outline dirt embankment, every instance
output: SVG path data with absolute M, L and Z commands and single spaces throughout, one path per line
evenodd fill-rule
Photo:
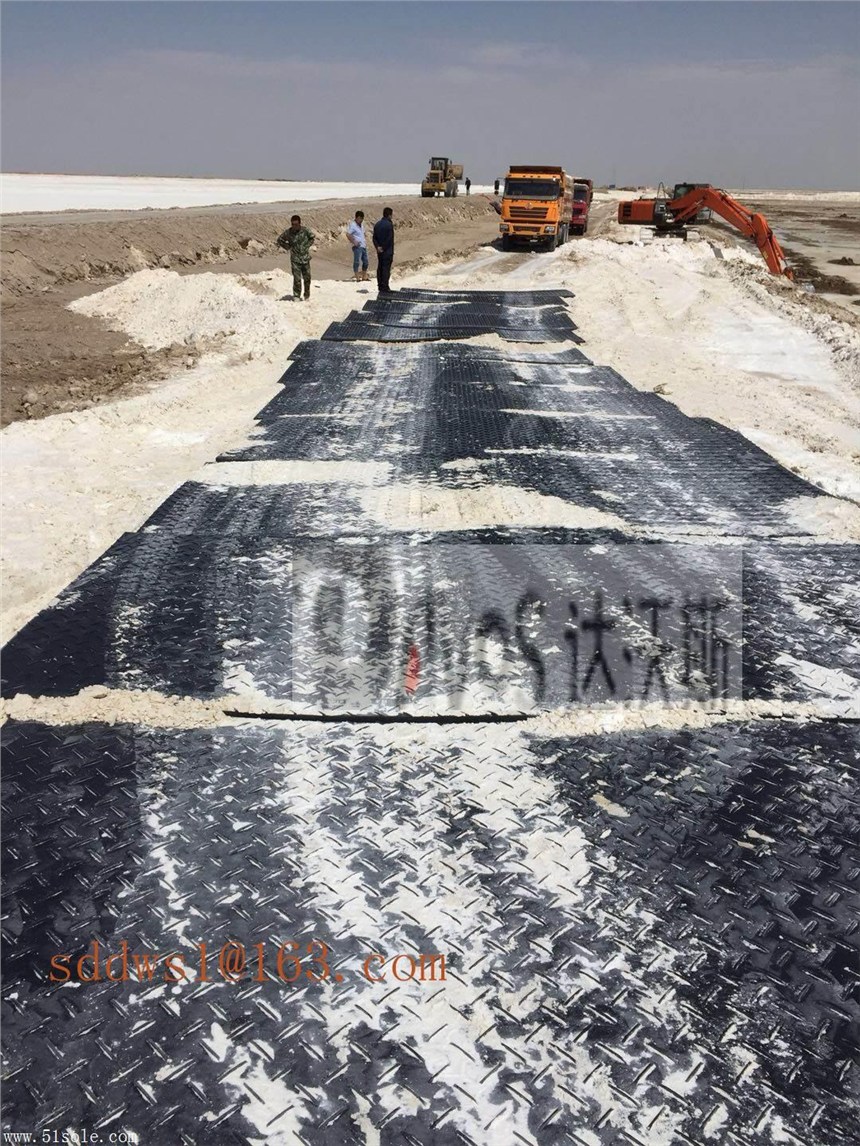
M 86 407 L 115 397 L 182 364 L 195 365 L 197 347 L 180 345 L 157 351 L 147 350 L 100 322 L 66 310 L 68 302 L 150 266 L 192 273 L 198 270 L 244 272 L 268 269 L 289 263 L 273 242 L 297 211 L 318 237 L 313 273 L 317 279 L 350 277 L 351 258 L 343 232 L 355 209 L 363 208 L 371 225 L 388 201 L 394 210 L 397 233 L 396 269 L 469 252 L 498 235 L 497 218 L 484 197 L 462 195 L 454 199 L 395 198 L 354 204 L 342 200 L 131 212 L 66 212 L 50 215 L 17 216 L 4 222 L 1 236 L 3 265 L 2 354 L 3 392 L 2 423 Z
M 810 283 L 817 293 L 840 305 L 842 309 L 855 310 L 860 303 L 860 206 L 849 197 L 843 202 L 827 203 L 770 197 L 762 200 L 743 200 L 747 206 L 764 213 L 779 239 L 798 280 Z
M 221 208 L 123 212 L 67 212 L 56 215 L 13 217 L 2 229 L 3 293 L 16 296 L 66 283 L 116 278 L 148 267 L 181 268 L 224 263 L 239 256 L 273 254 L 276 236 L 289 225 L 290 215 L 298 212 L 315 233 L 321 247 L 337 242 L 344 243 L 343 232 L 355 209 L 364 207 L 370 225 L 381 213 L 382 201 L 354 205 L 341 199 L 314 203 L 255 205 L 254 210 Z M 491 215 L 486 198 L 460 196 L 455 199 L 404 198 L 391 200 L 399 237 L 408 238 L 416 232 L 445 231 L 450 224 Z

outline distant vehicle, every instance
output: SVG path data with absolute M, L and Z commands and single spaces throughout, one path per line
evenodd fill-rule
M 421 185 L 421 197 L 434 197 L 440 193 L 447 197 L 452 197 L 458 194 L 458 182 L 463 176 L 463 165 L 454 163 L 446 157 L 431 157 L 429 161 L 429 169 Z
M 574 182 L 571 224 L 571 232 L 582 236 L 587 230 L 589 210 L 591 201 L 590 189 L 585 182 Z
M 509 250 L 519 244 L 544 244 L 551 250 L 564 243 L 569 236 L 572 215 L 573 195 L 573 180 L 560 166 L 538 165 L 512 165 L 505 179 L 501 208 L 500 228 L 502 249 Z
M 593 199 L 593 180 L 583 177 L 573 176 L 573 180 L 574 184 L 583 184 L 587 186 L 588 190 L 588 202 L 590 206 Z

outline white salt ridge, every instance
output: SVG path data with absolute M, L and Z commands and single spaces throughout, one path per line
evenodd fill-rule
M 296 180 L 242 180 L 129 176 L 4 173 L 0 177 L 0 193 L 3 214 L 76 210 L 134 210 L 258 203 L 285 203 L 339 199 L 353 200 L 383 196 L 415 195 L 415 183 L 319 182 Z M 491 188 L 473 185 L 472 190 L 486 192 Z
M 122 331 L 149 349 L 160 349 L 192 339 L 203 341 L 225 335 L 244 350 L 268 351 L 296 336 L 294 318 L 300 304 L 279 302 L 247 289 L 232 275 L 209 273 L 181 275 L 167 269 L 148 269 L 136 272 L 120 283 L 96 294 L 84 296 L 70 304 L 69 309 L 82 314 L 101 317 L 113 329 Z

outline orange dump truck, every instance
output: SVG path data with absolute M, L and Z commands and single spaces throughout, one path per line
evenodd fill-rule
M 519 165 L 511 166 L 506 177 L 501 205 L 500 229 L 502 248 L 508 250 L 519 244 L 541 244 L 552 250 L 567 240 L 570 231 L 573 199 L 573 180 L 561 167 L 544 165 Z

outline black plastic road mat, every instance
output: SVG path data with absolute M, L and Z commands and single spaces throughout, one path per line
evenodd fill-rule
M 556 304 L 575 297 L 573 292 L 567 289 L 534 290 L 529 291 L 435 290 L 419 288 L 400 288 L 386 301 L 395 303 L 401 301 L 435 303 L 459 302 L 511 306 L 530 307 Z
M 368 303 L 362 312 L 352 311 L 344 321 L 332 324 L 323 335 L 323 340 L 397 342 L 466 338 L 493 333 L 509 341 L 524 343 L 567 341 L 581 342 L 567 311 L 561 306 L 509 307 L 505 304 L 492 305 L 447 300 L 440 297 L 438 302 L 433 308 L 420 301 L 412 305 L 389 307 L 385 301 Z
M 512 324 L 484 324 L 478 323 L 444 326 L 440 324 L 432 325 L 377 324 L 355 321 L 344 321 L 331 324 L 322 335 L 323 340 L 346 341 L 401 342 L 416 342 L 475 337 L 484 334 L 493 333 L 508 341 L 519 343 L 543 343 L 560 341 L 583 342 L 572 327 L 568 330 L 559 324 L 547 325 L 534 323 L 527 326 L 516 326 Z
M 761 545 L 753 547 L 621 543 L 609 533 L 585 543 L 557 538 L 454 534 L 449 538 L 268 539 L 225 528 L 219 533 L 145 533 L 125 539 L 9 642 L 3 662 L 3 695 L 73 696 L 89 685 L 223 699 L 227 707 L 257 711 L 436 716 L 580 709 L 596 702 L 692 703 L 746 699 L 826 704 L 842 712 L 860 696 L 858 600 L 852 577 L 860 558 L 858 546 Z
M 572 348 L 545 350 L 535 350 L 513 347 L 498 348 L 481 344 L 443 343 L 430 347 L 421 344 L 395 349 L 401 361 L 415 362 L 424 360 L 454 358 L 463 363 L 483 361 L 504 362 L 530 362 L 542 364 L 562 363 L 575 364 L 590 363 L 590 359 L 580 349 Z M 306 340 L 298 343 L 289 356 L 290 363 L 304 362 L 313 372 L 339 370 L 366 363 L 372 367 L 378 363 L 378 354 L 389 355 L 394 349 L 383 345 L 376 347 L 364 345 L 353 347 L 337 343 Z M 294 377 L 292 364 L 280 379 L 283 384 Z
M 300 344 L 248 442 L 171 495 L 136 534 L 126 534 L 5 646 L 2 690 L 16 716 L 3 727 L 3 1131 L 43 1142 L 202 1146 L 850 1146 L 857 1142 L 860 894 L 858 546 L 821 540 L 823 494 L 725 427 L 689 417 L 569 347 L 559 352 L 419 340 L 497 333 L 518 343 L 579 341 L 562 306 L 571 292 L 408 292 L 349 318 L 350 338 Z
M 142 1143 L 304 1143 L 315 1146 L 367 1143 L 689 1144 L 847 1146 L 856 1142 L 860 997 L 857 955 L 860 822 L 857 725 L 838 723 L 706 723 L 585 735 L 513 724 L 439 726 L 268 724 L 166 731 L 93 724 L 54 727 L 13 723 L 5 728 L 5 1125 L 15 1131 L 72 1126 L 136 1134 Z
M 286 373 L 284 387 L 260 413 L 248 443 L 219 456 L 219 461 L 328 460 L 384 461 L 392 477 L 444 483 L 447 466 L 466 458 L 486 483 L 519 487 L 611 512 L 631 523 L 676 528 L 715 528 L 731 534 L 805 532 L 803 521 L 790 522 L 782 511 L 796 499 L 820 497 L 820 491 L 789 472 L 747 439 L 709 420 L 689 418 L 660 397 L 637 389 L 611 369 L 586 363 L 460 358 L 455 354 L 413 356 L 396 347 L 375 347 L 372 355 L 331 361 L 302 358 Z
M 504 303 L 455 302 L 446 304 L 381 300 L 366 302 L 361 311 L 350 312 L 346 320 L 361 320 L 382 324 L 412 325 L 417 326 L 429 325 L 457 327 L 472 324 L 491 327 L 495 325 L 529 325 L 531 316 L 538 316 L 541 325 L 558 327 L 565 330 L 576 327 L 565 308 L 560 306 L 549 306 L 541 308 L 508 308 Z

